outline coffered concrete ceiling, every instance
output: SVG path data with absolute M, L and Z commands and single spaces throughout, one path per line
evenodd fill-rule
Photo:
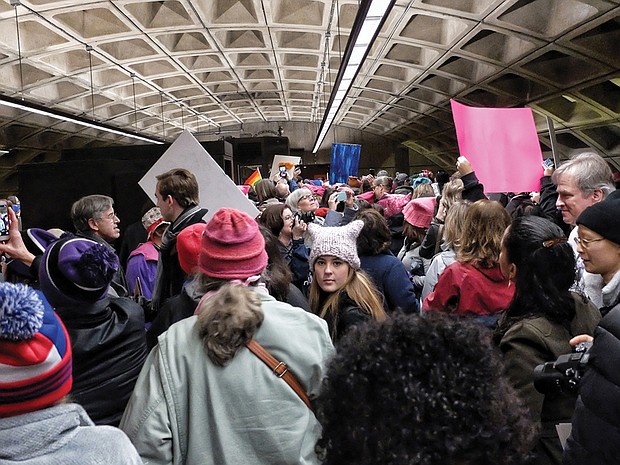
M 171 142 L 184 128 L 200 135 L 223 133 L 228 129 L 264 123 L 320 123 L 358 7 L 358 0 L 180 0 L 158 1 L 20 0 L 0 0 L 0 94 Z M 562 156 L 590 146 L 620 169 L 620 0 L 397 0 L 336 120 L 339 125 L 379 135 L 410 147 L 412 156 L 423 156 L 441 166 L 452 166 L 457 147 L 448 99 L 475 106 L 504 107 L 531 106 L 544 150 L 550 149 L 545 116 L 553 119 Z M 0 105 L 0 145 L 11 152 L 0 157 L 0 181 L 10 179 L 17 163 L 54 160 L 62 149 L 144 143 Z

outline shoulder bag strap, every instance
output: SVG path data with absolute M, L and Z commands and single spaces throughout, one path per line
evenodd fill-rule
M 287 383 L 306 405 L 310 410 L 314 412 L 311 402 L 304 389 L 292 372 L 288 370 L 286 363 L 279 361 L 275 358 L 263 347 L 255 340 L 253 339 L 246 343 L 246 347 L 270 368 L 275 376 L 282 379 Z

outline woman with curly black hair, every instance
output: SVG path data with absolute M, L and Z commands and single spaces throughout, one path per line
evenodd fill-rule
M 503 236 L 500 265 L 503 274 L 515 287 L 514 298 L 500 321 L 495 335 L 495 339 L 504 355 L 506 374 L 529 409 L 532 420 L 540 424 L 540 433 L 535 449 L 536 457 L 532 464 L 560 464 L 562 460 L 562 449 L 555 427 L 559 423 L 570 423 L 576 400 L 576 393 L 554 392 L 543 394 L 535 390 L 533 375 L 535 367 L 546 362 L 555 361 L 561 354 L 571 353 L 570 338 L 580 334 L 593 334 L 600 317 L 598 309 L 584 297 L 571 293 L 569 289 L 575 280 L 575 259 L 573 251 L 560 227 L 545 219 L 534 216 L 526 216 L 515 219 Z
M 319 446 L 325 450 L 324 465 L 375 465 L 398 464 L 440 465 L 513 465 L 524 463 L 531 444 L 532 426 L 513 389 L 503 377 L 500 356 L 492 346 L 489 331 L 482 326 L 471 322 L 438 315 L 395 315 L 391 320 L 355 327 L 343 338 L 327 372 L 317 404 L 323 431 Z

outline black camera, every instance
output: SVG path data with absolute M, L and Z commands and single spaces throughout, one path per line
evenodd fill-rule
M 592 344 L 590 343 L 580 343 L 575 348 L 575 353 L 566 354 L 559 356 L 557 360 L 552 362 L 547 362 L 535 368 L 533 376 L 535 389 L 542 394 L 578 393 L 579 383 L 585 371 L 589 358 L 588 350 Z
M 310 223 L 314 221 L 315 218 L 315 214 L 311 211 L 305 212 L 298 211 L 294 214 L 294 218 L 298 221 L 302 221 L 306 223 Z

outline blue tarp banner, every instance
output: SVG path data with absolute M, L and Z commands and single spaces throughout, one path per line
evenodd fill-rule
M 348 176 L 357 176 L 361 151 L 361 145 L 355 144 L 344 144 L 334 143 L 332 146 L 332 150 L 329 181 L 331 184 L 338 183 L 348 183 Z

